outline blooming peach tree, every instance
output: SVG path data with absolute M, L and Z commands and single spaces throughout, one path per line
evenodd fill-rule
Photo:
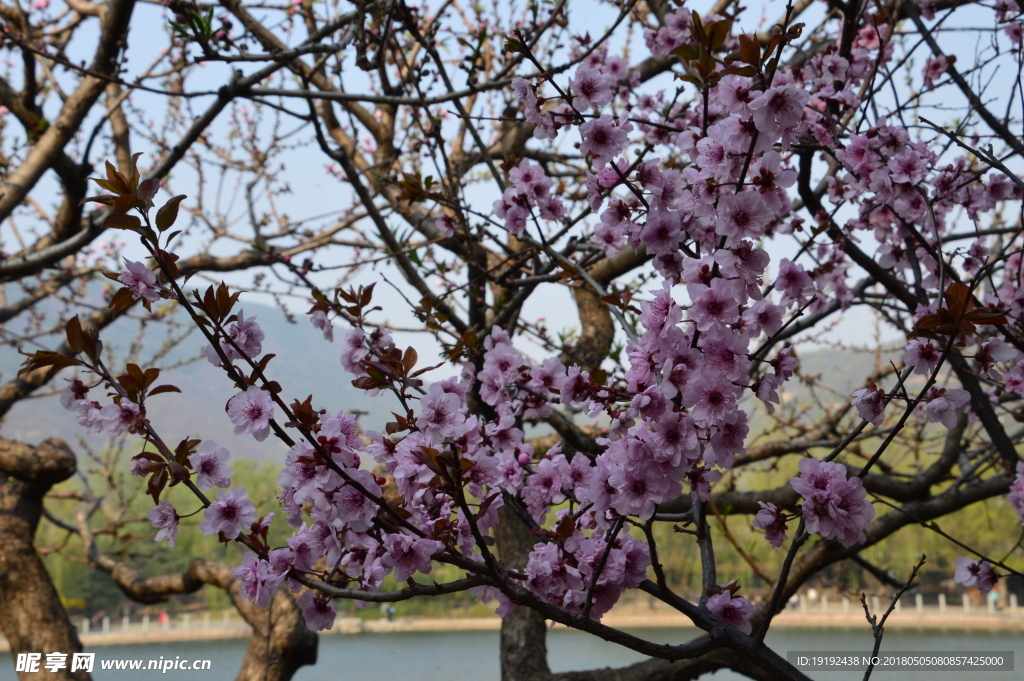
M 812 3 L 780 5 L 777 24 L 757 27 L 736 3 L 722 2 L 706 13 L 657 3 L 613 3 L 615 21 L 598 39 L 564 32 L 566 3 L 532 7 L 502 30 L 466 19 L 464 9 L 375 4 L 371 31 L 359 34 L 363 94 L 336 87 L 317 64 L 296 68 L 303 87 L 254 92 L 309 109 L 303 117 L 387 261 L 404 278 L 409 311 L 442 348 L 436 359 L 403 345 L 380 319 L 379 289 L 324 284 L 329 258 L 297 264 L 268 250 L 268 264 L 309 297 L 311 325 L 341 349 L 339 372 L 370 397 L 387 392 L 401 405 L 383 432 L 362 431 L 348 405 L 283 394 L 259 324 L 225 283 L 196 289 L 178 272 L 174 224 L 185 196 L 157 202 L 158 183 L 109 167 L 95 201 L 109 206 L 105 226 L 135 233 L 150 256 L 108 276 L 122 285 L 111 306 L 176 302 L 207 340 L 206 359 L 238 388 L 225 409 L 236 436 L 281 442 L 280 509 L 257 509 L 243 488 L 231 488 L 230 444 L 158 434 L 146 416 L 152 400 L 177 399 L 155 370 L 129 364 L 120 376 L 103 362 L 98 337 L 73 318 L 67 325 L 68 354 L 36 352 L 24 370 L 56 365 L 80 368 L 61 400 L 87 430 L 139 434 L 146 443 L 129 468 L 148 483 L 156 540 L 173 542 L 181 518 L 197 512 L 160 499 L 169 485 L 193 491 L 203 533 L 250 549 L 234 572 L 246 597 L 265 606 L 279 589 L 293 591 L 310 630 L 331 629 L 338 598 L 377 603 L 470 590 L 510 620 L 527 611 L 666 661 L 709 660 L 734 649 L 764 678 L 807 678 L 762 642 L 773 618 L 808 578 L 905 528 L 922 523 L 963 548 L 955 581 L 985 591 L 1013 569 L 931 522 L 983 499 L 1005 496 L 1024 522 L 1024 469 L 1009 416 L 1019 416 L 1024 384 L 1021 204 L 1019 92 L 995 113 L 939 42 L 965 3 L 830 1 L 812 29 L 797 20 Z M 807 423 L 783 399 L 788 384 L 800 381 L 796 343 L 838 318 L 867 307 L 904 340 L 868 382 Z M 708 515 L 744 515 L 784 557 L 769 596 L 754 604 L 717 565 Z M 640 590 L 689 617 L 705 634 L 685 644 L 663 645 L 601 623 L 627 590 Z M 982 9 L 992 46 L 976 67 L 981 74 L 1001 64 L 1021 73 L 1021 8 L 1002 0 Z M 523 305 L 546 283 L 570 289 L 580 314 L 580 335 L 557 337 L 522 316 Z M 685 598 L 667 580 L 654 530 L 661 521 L 677 525 L 673 540 L 698 546 L 703 587 Z M 734 481 L 751 464 L 793 456 L 797 475 L 779 488 L 736 491 Z M 925 104 L 939 93 L 964 106 L 960 120 L 943 126 Z M 900 469 L 896 449 L 927 438 L 937 443 L 912 470 Z M 455 567 L 466 577 L 441 584 L 424 579 L 438 563 Z M 295 529 L 285 546 L 267 544 L 272 522 Z M 246 55 L 235 39 L 220 48 L 197 40 L 212 56 Z M 544 422 L 558 441 L 541 448 L 528 429 Z M 774 429 L 783 439 L 754 445 L 758 431 Z M 346 44 L 352 36 L 327 23 L 320 30 Z M 249 24 L 244 36 L 268 46 L 272 40 Z M 458 37 L 451 54 L 439 53 L 439 36 Z M 403 220 L 424 242 L 396 237 Z M 351 120 L 339 123 L 331 102 L 343 102 Z M 516 533 L 529 544 L 518 556 L 507 536 Z M 531 339 L 541 354 L 527 353 L 521 339 Z M 621 36 L 637 27 L 643 44 Z M 381 590 L 389 574 L 399 588 Z

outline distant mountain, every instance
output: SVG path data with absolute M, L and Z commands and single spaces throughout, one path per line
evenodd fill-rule
M 339 364 L 340 345 L 328 343 L 304 317 L 291 324 L 279 309 L 249 304 L 244 309 L 246 316 L 255 315 L 266 334 L 263 352 L 277 354 L 267 367 L 267 376 L 281 383 L 286 402 L 313 394 L 313 406 L 334 411 L 362 411 L 361 422 L 364 429 L 382 430 L 397 404 L 388 394 L 371 400 L 351 385 L 352 376 Z M 174 444 L 186 436 L 215 440 L 230 450 L 234 456 L 266 461 L 282 461 L 286 451 L 284 445 L 272 437 L 260 444 L 250 436 L 236 436 L 224 410 L 225 403 L 237 391 L 225 374 L 204 359 L 161 373 L 160 381 L 177 385 L 184 393 L 157 395 L 148 404 L 148 416 L 162 435 Z M 56 436 L 72 443 L 85 434 L 73 415 L 60 407 L 58 394 L 19 402 L 0 423 L 0 437 L 34 443 Z M 102 336 L 105 346 L 121 355 L 131 344 L 139 330 L 136 322 L 123 320 L 106 329 Z M 169 366 L 199 355 L 207 344 L 197 332 L 159 362 L 157 366 Z M 0 374 L 5 382 L 13 378 L 22 359 L 13 349 L 3 347 L 0 351 Z M 144 357 L 150 356 L 167 338 L 160 325 L 150 325 L 143 337 Z M 84 435 L 86 442 L 96 450 L 109 445 L 108 437 Z M 64 388 L 63 378 L 74 375 L 69 370 L 50 385 L 49 389 Z

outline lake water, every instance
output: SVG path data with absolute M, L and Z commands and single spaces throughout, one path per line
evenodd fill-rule
M 318 665 L 300 669 L 294 681 L 448 681 L 452 679 L 471 681 L 499 681 L 498 631 L 468 632 L 390 633 L 321 636 Z M 93 648 L 97 656 L 94 678 L 101 681 L 136 679 L 179 679 L 227 681 L 235 676 L 246 646 L 244 639 L 227 641 L 156 644 Z M 972 672 L 961 669 L 939 672 L 874 672 L 872 680 L 917 679 L 924 681 L 1004 681 L 1024 679 L 1024 636 L 1019 632 L 972 633 L 899 630 L 886 632 L 881 652 L 910 651 L 1016 651 L 1016 672 Z M 548 634 L 549 660 L 552 672 L 622 666 L 644 659 L 634 652 L 580 632 L 557 629 Z M 872 641 L 869 629 L 852 630 L 820 629 L 776 629 L 767 638 L 772 648 L 784 656 L 788 650 L 870 652 Z M 176 658 L 212 660 L 210 672 L 101 671 L 99 661 L 123 658 L 145 659 Z M 688 629 L 646 629 L 634 632 L 659 643 L 679 643 L 693 637 L 696 631 Z M 807 672 L 812 678 L 827 681 L 862 679 L 862 671 L 854 672 Z M 0 681 L 16 681 L 12 656 L 0 652 Z M 725 670 L 701 678 L 713 681 L 732 681 L 746 678 Z

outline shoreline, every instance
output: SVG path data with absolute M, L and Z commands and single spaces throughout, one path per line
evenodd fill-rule
M 952 608 L 943 613 L 933 609 L 921 612 L 906 609 L 892 613 L 886 623 L 886 629 L 949 631 L 1024 631 L 1024 614 L 975 612 L 965 613 L 958 608 Z M 365 620 L 351 616 L 338 618 L 332 630 L 323 632 L 323 636 L 368 634 L 480 631 L 498 631 L 501 625 L 500 617 L 431 618 L 409 617 L 388 621 L 384 619 Z M 87 651 L 99 647 L 212 640 L 244 639 L 250 637 L 250 628 L 239 621 L 230 626 L 218 625 L 164 628 L 156 626 L 147 631 L 138 630 L 99 632 L 79 635 Z M 856 629 L 868 627 L 863 614 L 856 611 L 813 612 L 785 610 L 773 619 L 772 627 L 788 629 Z M 696 629 L 684 615 L 665 612 L 610 612 L 602 621 L 609 626 L 626 629 L 663 628 Z M 9 642 L 0 638 L 0 652 L 9 652 Z M 553 628 L 566 629 L 562 624 Z

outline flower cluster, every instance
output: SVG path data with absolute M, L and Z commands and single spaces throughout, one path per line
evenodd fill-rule
M 187 456 L 198 490 L 218 489 L 199 526 L 205 534 L 242 541 L 255 550 L 233 571 L 245 596 L 265 607 L 280 587 L 291 589 L 310 629 L 330 629 L 337 613 L 328 596 L 301 587 L 301 574 L 321 574 L 358 592 L 376 593 L 389 575 L 400 584 L 431 573 L 435 562 L 488 567 L 500 508 L 529 525 L 536 542 L 513 582 L 500 583 L 493 570 L 478 594 L 497 599 L 502 614 L 529 600 L 598 620 L 629 590 L 646 581 L 652 550 L 635 529 L 656 517 L 659 506 L 688 493 L 696 506 L 711 499 L 713 487 L 745 459 L 753 405 L 780 412 L 798 360 L 783 331 L 802 317 L 846 310 L 853 301 L 850 248 L 871 247 L 857 263 L 870 265 L 874 282 L 894 282 L 920 298 L 903 365 L 928 382 L 914 399 L 903 382 L 888 392 L 872 382 L 853 393 L 849 402 L 861 418 L 879 428 L 897 405 L 921 406 L 920 417 L 952 429 L 987 397 L 937 378 L 951 352 L 972 363 L 994 402 L 1004 391 L 1024 395 L 1024 355 L 978 326 L 1024 315 L 1023 257 L 1009 255 L 1001 283 L 975 289 L 963 284 L 987 270 L 995 246 L 980 236 L 952 256 L 941 250 L 960 213 L 975 221 L 1024 193 L 1001 172 L 980 172 L 968 156 L 943 155 L 891 119 L 840 126 L 863 117 L 861 98 L 896 49 L 884 21 L 866 22 L 842 41 L 792 66 L 744 57 L 747 69 L 714 57 L 709 67 L 685 55 L 721 48 L 742 57 L 745 43 L 729 35 L 695 47 L 705 33 L 694 14 L 677 9 L 643 37 L 652 55 L 682 58 L 689 82 L 698 83 L 703 106 L 687 106 L 664 92 L 639 92 L 638 75 L 603 46 L 579 52 L 574 74 L 513 77 L 511 87 L 535 138 L 557 145 L 578 141 L 579 184 L 574 194 L 550 163 L 508 156 L 492 213 L 510 235 L 509 254 L 539 237 L 534 267 L 550 249 L 547 230 L 553 222 L 580 247 L 557 260 L 566 276 L 585 280 L 585 266 L 630 248 L 649 257 L 653 283 L 634 303 L 601 291 L 602 302 L 634 315 L 613 377 L 600 367 L 525 356 L 503 325 L 478 324 L 445 350 L 462 365 L 459 375 L 426 385 L 412 372 L 417 355 L 397 348 L 392 334 L 365 321 L 361 299 L 333 313 L 354 323 L 341 339 L 341 365 L 370 396 L 391 389 L 404 407 L 384 432 L 358 432 L 355 415 L 297 404 L 288 424 L 275 419 L 283 404 L 268 384 L 242 380 L 226 408 L 237 435 L 259 440 L 297 428 L 278 480 L 284 521 L 295 531 L 284 546 L 265 545 L 270 516 L 261 518 L 244 489 L 232 489 L 228 451 L 211 440 Z M 807 532 L 849 547 L 864 542 L 875 514 L 861 479 L 837 461 L 806 457 L 789 484 L 803 501 L 798 509 L 762 502 L 752 523 L 776 549 L 787 540 L 788 522 L 802 516 Z M 145 424 L 145 412 L 125 398 L 106 406 L 88 400 L 88 387 L 76 379 L 61 398 L 90 432 L 122 433 Z M 260 356 L 265 332 L 240 310 L 217 326 L 206 356 L 215 367 Z M 607 425 L 584 451 L 529 442 L 525 424 L 552 418 L 557 408 Z M 754 606 L 730 583 L 703 593 L 708 613 L 747 635 Z M 135 298 L 153 302 L 166 293 L 146 267 L 128 260 L 119 279 Z M 997 579 L 989 562 L 957 559 L 957 582 L 988 591 Z M 180 517 L 166 500 L 149 512 L 159 540 L 174 541 Z M 774 261 L 764 242 L 797 231 L 804 233 L 800 250 Z M 317 297 L 310 323 L 333 343 L 334 331 L 325 297 Z M 807 185 L 815 150 L 821 150 L 835 169 L 818 188 Z M 936 56 L 925 63 L 924 86 L 935 87 L 953 62 Z M 1021 463 L 1008 498 L 1024 522 L 1024 468 Z M 794 187 L 817 222 L 810 230 L 793 216 Z M 448 214 L 435 220 L 444 239 L 460 241 L 464 232 Z M 131 471 L 146 476 L 163 464 L 140 454 Z M 431 323 L 441 318 L 428 295 L 416 312 Z M 567 219 L 567 201 L 588 207 L 578 221 Z M 954 306 L 953 283 L 969 293 Z M 540 266 L 529 277 L 550 282 Z
M 955 569 L 954 578 L 955 582 L 964 586 L 976 588 L 983 593 L 988 593 L 995 585 L 999 577 L 996 573 L 991 563 L 983 560 L 977 560 L 967 557 L 957 557 L 955 561 Z
M 848 478 L 846 469 L 843 465 L 833 462 L 823 462 L 810 456 L 799 461 L 800 475 L 790 480 L 790 485 L 803 499 L 802 514 L 805 519 L 807 532 L 820 534 L 824 539 L 835 539 L 847 547 L 866 541 L 864 530 L 875 516 L 874 506 L 865 499 L 866 492 L 859 477 Z

